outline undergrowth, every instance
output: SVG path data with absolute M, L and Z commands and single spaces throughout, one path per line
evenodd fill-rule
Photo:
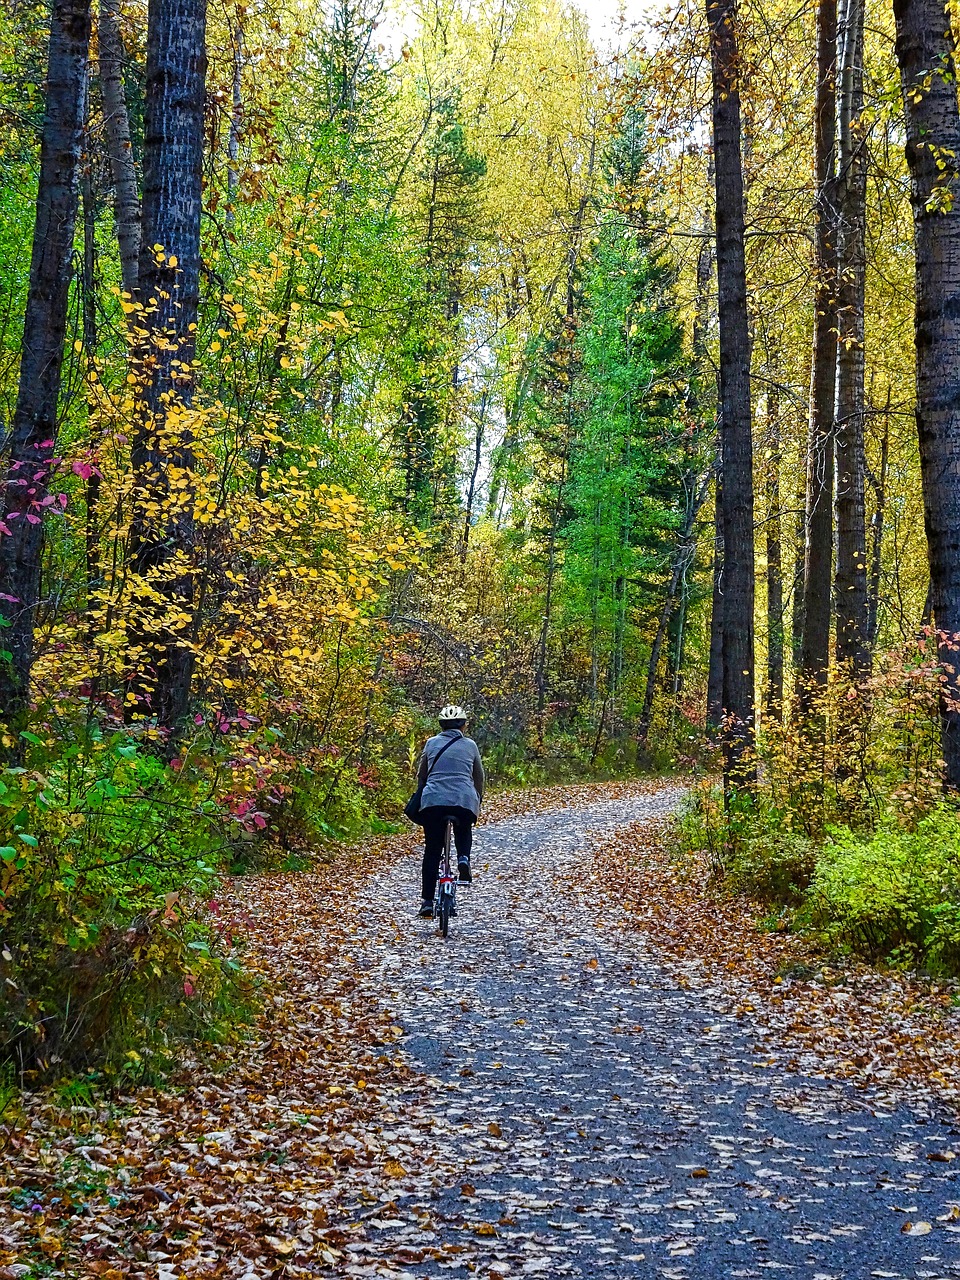
M 901 967 L 960 976 L 960 799 L 944 794 L 939 746 L 939 669 L 922 640 L 919 646 L 882 658 L 870 680 L 855 686 L 837 675 L 816 699 L 810 716 L 783 724 L 769 719 L 756 737 L 756 784 L 727 792 L 709 781 L 694 788 L 675 828 L 679 851 L 705 853 L 713 882 L 725 892 L 744 895 L 790 919 L 794 928 L 814 934 L 827 949 Z

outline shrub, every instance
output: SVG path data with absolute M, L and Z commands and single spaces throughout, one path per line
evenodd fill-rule
M 30 747 L 27 763 L 0 770 L 0 977 L 6 994 L 0 1009 L 0 1055 L 23 1072 L 45 1074 L 98 1064 L 140 1073 L 165 1054 L 174 1036 L 222 1033 L 222 1017 L 238 1002 L 240 967 L 228 932 L 220 923 L 215 897 L 227 809 L 216 801 L 208 772 L 194 767 L 173 768 L 129 732 L 104 733 L 95 725 L 73 735 L 59 725 L 57 735 L 26 734 Z
M 960 816 L 953 807 L 940 806 L 918 822 L 914 831 L 903 830 L 889 823 L 869 835 L 834 827 L 818 858 L 809 896 L 810 910 L 832 939 L 872 957 L 888 956 L 899 962 L 955 972 L 960 971 Z

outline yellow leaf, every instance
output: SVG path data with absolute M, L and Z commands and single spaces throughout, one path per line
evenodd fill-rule
M 407 1171 L 399 1161 L 393 1158 L 388 1158 L 384 1163 L 383 1169 L 386 1175 L 391 1178 L 401 1178 L 407 1176 Z

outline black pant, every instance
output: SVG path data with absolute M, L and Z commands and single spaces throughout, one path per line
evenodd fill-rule
M 445 807 L 434 806 L 421 810 L 425 844 L 422 868 L 422 899 L 433 900 L 441 862 L 448 817 L 453 820 L 454 838 L 458 861 L 469 860 L 472 846 L 472 834 L 475 815 L 468 809 L 457 806 Z

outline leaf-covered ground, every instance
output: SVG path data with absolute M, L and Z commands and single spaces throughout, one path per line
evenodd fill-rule
M 958 1018 L 947 992 L 858 969 L 823 971 L 796 940 L 759 932 L 747 907 L 715 902 L 676 871 L 663 851 L 662 822 L 681 794 L 676 787 L 620 784 L 498 797 L 476 839 L 477 877 L 446 942 L 414 915 L 417 867 L 413 839 L 397 838 L 305 873 L 244 879 L 234 884 L 236 922 L 248 930 L 267 999 L 253 1038 L 212 1064 L 189 1063 L 175 1087 L 84 1109 L 34 1097 L 16 1131 L 7 1131 L 0 1182 L 0 1275 L 131 1278 L 314 1276 L 581 1276 L 748 1277 L 783 1270 L 814 1280 L 864 1276 L 955 1277 L 960 1275 L 960 1139 L 946 1106 L 957 1086 Z

